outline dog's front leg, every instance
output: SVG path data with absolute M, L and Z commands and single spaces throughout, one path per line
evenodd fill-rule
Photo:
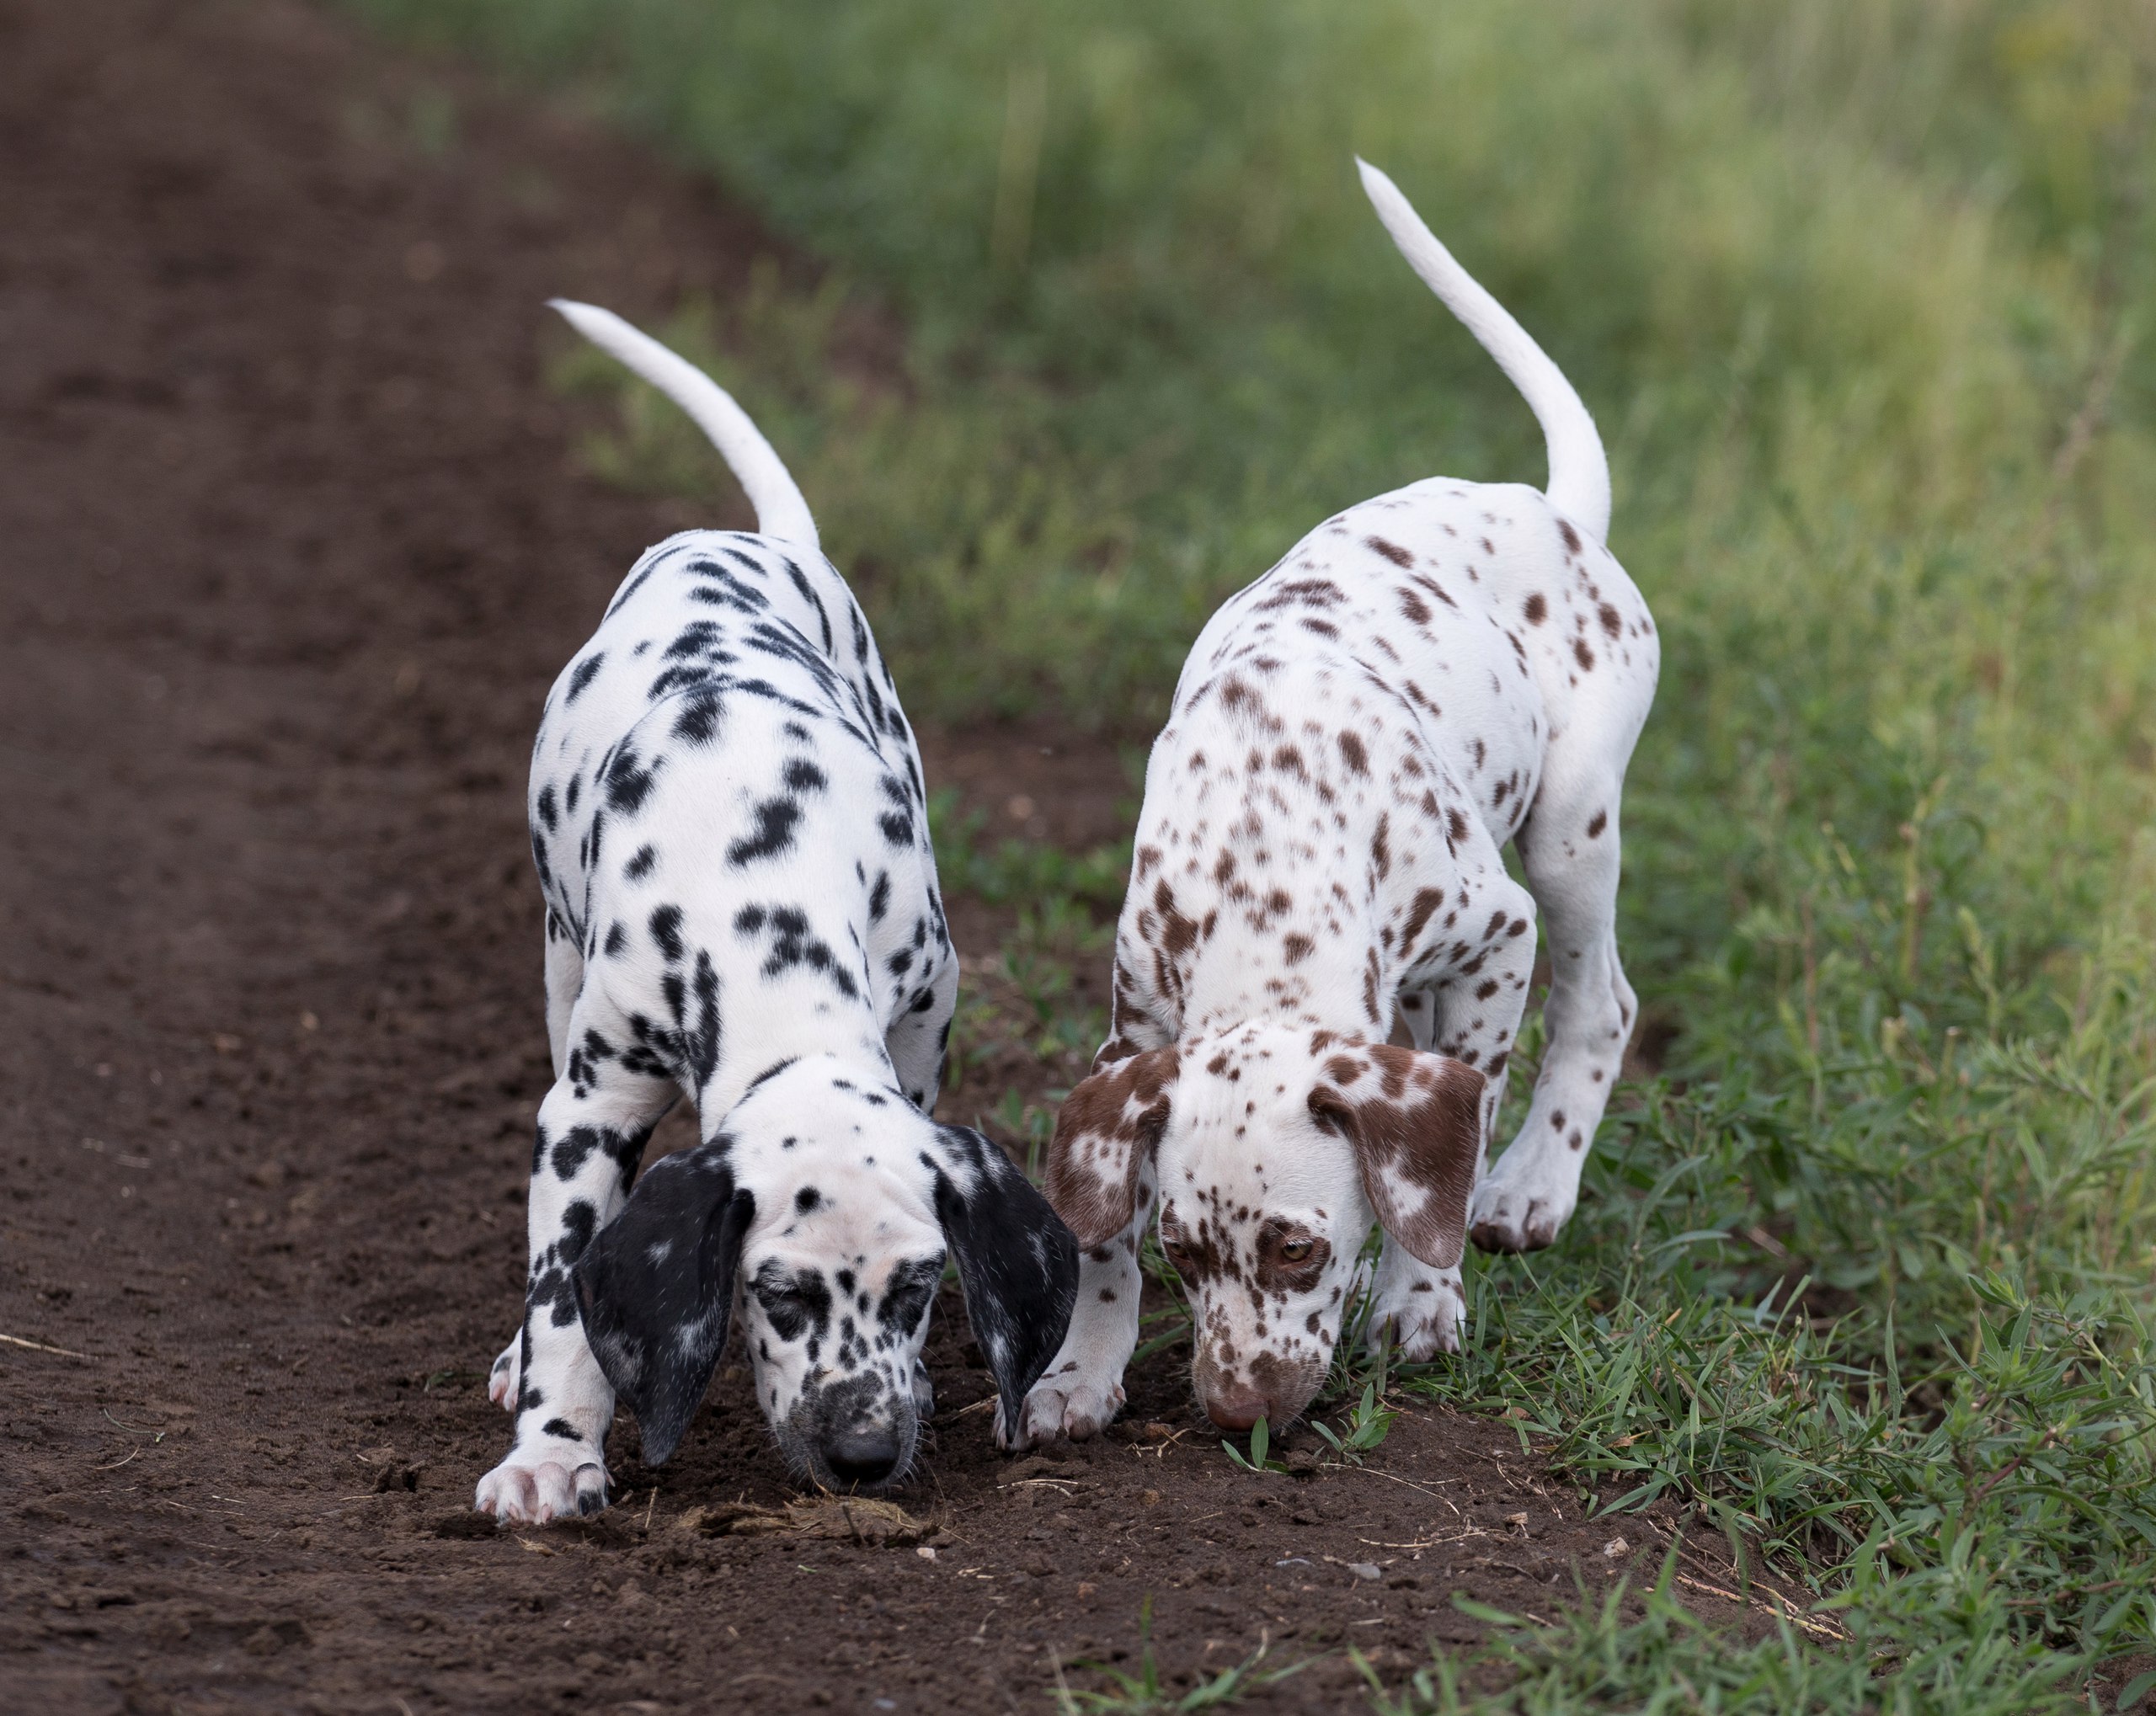
M 1481 943 L 1465 961 L 1403 988 L 1396 1002 L 1418 1050 L 1433 1048 L 1486 1073 L 1479 1125 L 1486 1163 L 1505 1087 L 1504 1069 L 1516 1043 L 1535 957 L 1534 899 L 1491 865 L 1483 880 L 1472 887 L 1464 915 L 1472 921 L 1491 914 Z M 1410 1362 L 1460 1351 L 1465 1320 L 1465 1283 L 1460 1265 L 1441 1269 L 1422 1262 L 1388 1234 L 1373 1276 L 1365 1344 L 1374 1351 L 1390 1339 Z
M 570 1052 L 569 1037 L 572 1018 L 582 988 L 584 962 L 577 935 L 549 905 L 544 919 L 544 966 L 547 1035 L 554 1077 L 558 1080 L 566 1075 Z M 521 1386 L 524 1340 L 520 1327 L 491 1366 L 488 1381 L 489 1399 L 504 1410 L 515 1414 Z
M 1421 1262 L 1390 1235 L 1385 1235 L 1371 1284 L 1372 1308 L 1365 1327 L 1364 1346 L 1374 1354 L 1389 1342 L 1396 1343 L 1401 1358 L 1410 1362 L 1422 1362 L 1442 1352 L 1459 1352 L 1466 1316 L 1462 1267 L 1438 1269 Z
M 1460 1351 L 1465 1319 L 1464 1280 L 1460 1266 L 1441 1270 L 1422 1264 L 1388 1234 L 1367 1282 L 1371 1311 L 1364 1324 L 1364 1348 L 1374 1356 L 1396 1342 L 1401 1357 L 1413 1363 Z M 1395 998 L 1399 1021 L 1406 1026 L 1413 1047 L 1426 1052 L 1433 1047 L 1443 1018 L 1439 991 L 1406 987 Z
M 505 1522 L 542 1523 L 558 1517 L 598 1511 L 607 1503 L 604 1446 L 615 1397 L 587 1344 L 568 1272 L 596 1231 L 617 1213 L 650 1132 L 675 1094 L 669 1081 L 623 1069 L 617 1060 L 595 1058 L 580 1047 L 540 1109 L 528 1208 L 529 1264 L 514 1444 L 507 1458 L 479 1481 L 474 1505 Z
M 958 1000 L 959 973 L 955 956 L 943 957 L 940 964 L 921 973 L 910 997 L 888 1030 L 885 1046 L 903 1092 L 922 1112 L 933 1115 L 942 1078 L 951 1022 Z
M 1526 1121 L 1477 1189 L 1471 1213 L 1471 1237 L 1484 1250 L 1516 1253 L 1550 1245 L 1576 1207 L 1585 1158 L 1620 1072 L 1636 1012 L 1636 999 L 1620 965 L 1614 925 L 1620 864 L 1616 795 L 1623 775 L 1619 764 L 1588 770 L 1585 781 L 1553 770 L 1524 835 L 1528 879 L 1542 909 L 1552 978 L 1544 1011 L 1547 1046 Z
M 1140 1169 L 1133 1217 L 1123 1232 L 1082 1257 L 1075 1307 L 1063 1344 L 1024 1402 L 1017 1434 L 1011 1434 L 997 1408 L 996 1438 L 1000 1447 L 1017 1450 L 1067 1436 L 1075 1441 L 1090 1438 L 1106 1426 L 1123 1404 L 1123 1374 L 1138 1341 L 1143 1280 L 1139 1252 L 1154 1209 L 1156 1182 L 1150 1166 Z

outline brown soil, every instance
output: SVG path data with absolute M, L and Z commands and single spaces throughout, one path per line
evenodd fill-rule
M 536 898 L 520 829 L 523 760 L 543 690 L 637 550 L 685 521 L 672 505 L 602 490 L 572 467 L 567 413 L 538 384 L 547 296 L 566 291 L 647 315 L 685 290 L 734 290 L 767 241 L 717 195 L 585 125 L 499 100 L 459 74 L 400 62 L 292 0 L 6 0 L 0 33 L 0 834 L 1 1351 L 8 1481 L 0 1506 L 0 1707 L 11 1710 L 1045 1709 L 1058 1660 L 1131 1658 L 1147 1596 L 1165 1672 L 1326 1655 L 1258 1702 L 1297 1709 L 1360 1703 L 1349 1643 L 1390 1675 L 1466 1630 L 1451 1593 L 1540 1613 L 1625 1564 L 1506 1424 L 1412 1413 L 1366 1469 L 1250 1478 L 1196 1424 L 1173 1352 L 1136 1372 L 1122 1435 L 1017 1463 L 993 1453 L 961 1313 L 948 1305 L 931 1351 L 942 1410 L 908 1512 L 798 1511 L 739 1375 L 724 1376 L 677 1461 L 653 1474 L 616 1433 L 620 1505 L 588 1526 L 502 1533 L 469 1511 L 472 1485 L 505 1444 L 482 1377 L 519 1309 L 525 1144 L 544 1084 Z M 1113 749 L 1038 730 L 945 735 L 931 763 L 1007 825 L 1022 793 L 1059 839 L 1112 839 L 1129 784 Z

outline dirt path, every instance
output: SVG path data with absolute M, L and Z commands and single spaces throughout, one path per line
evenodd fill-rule
M 924 1475 L 902 1499 L 934 1539 L 858 1515 L 835 1537 L 749 1533 L 722 1503 L 784 1504 L 782 1474 L 737 1375 L 724 1377 L 678 1460 L 654 1475 L 616 1436 L 623 1505 L 586 1527 L 502 1535 L 468 1511 L 472 1485 L 504 1443 L 479 1374 L 518 1314 L 525 1143 L 547 1078 L 539 1007 L 537 908 L 520 826 L 522 765 L 542 691 L 637 550 L 691 519 L 575 476 L 563 412 L 537 384 L 546 296 L 564 291 L 647 314 L 691 285 L 725 292 L 765 246 L 750 221 L 620 143 L 392 60 L 303 7 L 243 0 L 7 0 L 0 7 L 0 1334 L 81 1356 L 0 1344 L 8 1477 L 0 1504 L 0 1708 L 23 1710 L 1045 1709 L 1055 1660 L 1130 1653 L 1149 1593 L 1166 1670 L 1223 1666 L 1270 1639 L 1277 1661 L 1332 1654 L 1262 1702 L 1297 1708 L 1360 1703 L 1340 1644 L 1396 1671 L 1460 1628 L 1450 1592 L 1536 1610 L 1611 1575 L 1604 1541 L 1500 1424 L 1406 1419 L 1370 1471 L 1257 1481 L 1235 1474 L 1194 1423 L 1174 1356 L 1142 1372 L 1121 1437 L 1014 1465 L 991 1454 L 961 1315 L 947 1306 L 931 1351 L 943 1413 Z M 953 735 L 935 753 L 990 807 L 1022 791 L 1040 733 Z M 1125 789 L 1098 746 L 1093 766 L 1107 805 Z

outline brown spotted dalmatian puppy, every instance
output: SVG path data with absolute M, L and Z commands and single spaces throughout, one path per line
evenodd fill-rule
M 712 437 L 757 509 L 760 533 L 689 531 L 648 551 L 552 690 L 538 733 L 529 791 L 531 839 L 545 899 L 547 1018 L 557 1081 L 540 1107 L 528 1203 L 529 1268 L 522 1329 L 494 1366 L 491 1394 L 515 1415 L 513 1448 L 478 1484 L 476 1505 L 504 1521 L 541 1522 L 606 1505 L 605 1442 L 618 1392 L 638 1419 L 646 1461 L 664 1461 L 684 1434 L 739 1314 L 761 1407 L 796 1474 L 824 1487 L 882 1486 L 904 1477 L 932 1400 L 920 1355 L 947 1254 L 954 1254 L 974 1334 L 1011 1413 L 1065 1332 L 1079 1264 L 1071 1235 L 1024 1175 L 981 1134 L 931 1120 L 958 978 L 937 883 L 917 749 L 867 627 L 783 466 L 734 402 L 700 371 L 603 310 L 558 304 L 578 329 L 679 402 Z M 681 1093 L 696 1105 L 701 1143 L 634 1177 L 652 1128 Z
M 1197 641 L 1150 761 L 1130 887 L 1118 929 L 1111 1037 L 1061 1111 L 1049 1153 L 1049 1196 L 1087 1250 L 1070 1334 L 1005 1438 L 1014 1445 L 1096 1433 L 1116 1412 L 1139 1325 L 1139 1240 L 1157 1200 L 1161 1244 L 1193 1299 L 1196 1390 L 1217 1425 L 1237 1429 L 1294 1418 L 1321 1386 L 1373 1223 L 1382 1228 L 1369 1327 L 1417 1360 L 1459 1347 L 1465 1240 L 1510 1252 L 1549 1245 L 1574 1207 L 1583 1158 L 1617 1074 L 1635 1011 L 1614 938 L 1621 784 L 1657 680 L 1658 643 L 1646 605 L 1604 544 L 1610 505 L 1606 461 L 1591 419 L 1570 384 L 1506 312 L 1461 269 L 1385 176 L 1364 165 L 1364 186 L 1407 261 L 1519 386 L 1546 434 L 1549 489 L 1427 479 L 1333 517 L 1219 610 Z M 1486 1176 L 1483 1165 L 1534 961 L 1539 906 L 1552 964 L 1545 1052 L 1524 1127 Z M 1529 886 L 1511 880 L 1500 853 L 1513 841 Z

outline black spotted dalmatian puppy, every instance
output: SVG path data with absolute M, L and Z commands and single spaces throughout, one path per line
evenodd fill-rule
M 1459 1346 L 1465 1239 L 1510 1252 L 1549 1245 L 1566 1218 L 1635 1015 L 1614 934 L 1622 779 L 1657 680 L 1658 641 L 1640 594 L 1604 546 L 1610 504 L 1606 461 L 1590 417 L 1562 374 L 1501 306 L 1459 267 L 1387 178 L 1363 165 L 1364 186 L 1408 262 L 1519 386 L 1546 434 L 1549 489 L 1425 479 L 1329 520 L 1217 613 L 1196 642 L 1149 765 L 1131 883 L 1118 931 L 1111 1038 L 1061 1112 L 1050 1150 L 1049 1196 L 1088 1250 L 1070 1331 L 1006 1441 L 1091 1436 L 1114 1415 L 1138 1329 L 1139 1241 L 1157 1198 L 1163 1247 L 1193 1293 L 1197 1392 L 1223 1427 L 1292 1419 L 1321 1388 L 1373 1223 L 1385 1233 L 1372 1281 L 1372 1329 L 1417 1360 Z M 1537 906 L 1549 937 L 1548 1045 L 1524 1127 L 1485 1176 L 1486 1155 L 1534 961 Z M 1513 841 L 1529 887 L 1509 879 L 1500 850 Z
M 529 1271 L 523 1329 L 494 1365 L 490 1393 L 516 1416 L 513 1448 L 477 1485 L 477 1506 L 502 1520 L 540 1522 L 606 1505 L 604 1446 L 617 1392 L 638 1418 L 646 1460 L 664 1461 L 685 1434 L 739 1310 L 760 1403 L 792 1469 L 817 1484 L 878 1486 L 905 1475 L 931 1399 L 920 1353 L 948 1250 L 1006 1411 L 1012 1414 L 1066 1329 L 1078 1266 L 1074 1240 L 1042 1196 L 988 1139 L 931 1120 L 958 979 L 934 871 L 918 752 L 869 631 L 783 466 L 735 402 L 699 370 L 601 309 L 557 304 L 579 330 L 679 402 L 711 436 L 756 506 L 760 533 L 689 531 L 647 552 L 551 691 L 536 744 L 529 799 L 531 842 L 545 899 L 547 1015 L 556 1081 L 540 1109 L 529 1196 Z M 662 1160 L 631 1190 L 648 1137 L 679 1093 L 696 1104 L 701 1144 Z

